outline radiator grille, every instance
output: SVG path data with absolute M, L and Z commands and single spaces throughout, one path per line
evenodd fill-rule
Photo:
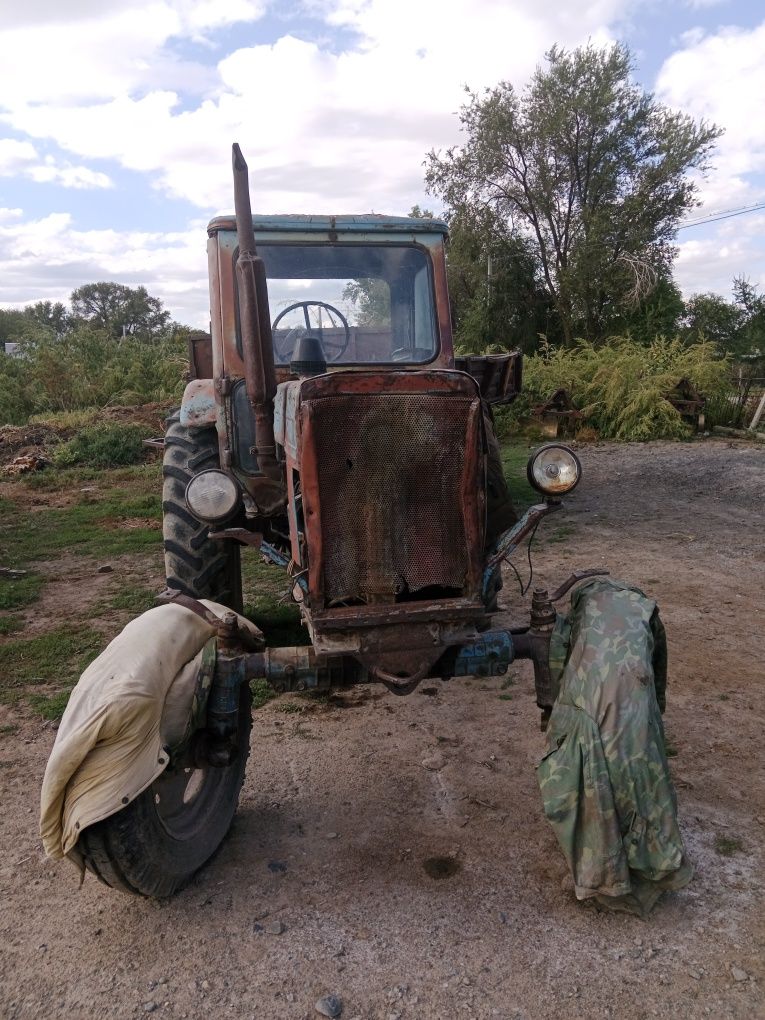
M 359 599 L 381 603 L 405 600 L 428 588 L 450 589 L 456 595 L 465 587 L 469 553 L 467 547 L 461 494 L 471 408 L 475 400 L 469 396 L 416 394 L 345 395 L 310 401 L 318 464 L 324 589 L 326 601 Z

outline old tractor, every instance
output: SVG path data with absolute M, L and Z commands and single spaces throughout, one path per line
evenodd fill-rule
M 556 592 L 534 591 L 530 620 L 509 629 L 492 628 L 501 565 L 579 481 L 581 467 L 574 453 L 560 445 L 544 446 L 528 462 L 528 478 L 543 497 L 517 520 L 508 499 L 492 424 L 491 404 L 511 400 L 520 388 L 521 359 L 517 352 L 483 358 L 455 359 L 446 278 L 446 225 L 436 220 L 379 216 L 255 216 L 251 214 L 247 165 L 234 145 L 235 217 L 215 218 L 207 229 L 212 330 L 193 342 L 192 377 L 164 438 L 164 540 L 168 589 L 163 596 L 214 620 L 218 641 L 194 738 L 159 777 L 133 803 L 82 834 L 83 861 L 110 884 L 145 894 L 167 894 L 182 886 L 213 853 L 230 827 L 243 777 L 250 732 L 250 681 L 262 677 L 279 692 L 325 689 L 334 684 L 380 683 L 395 695 L 410 694 L 425 677 L 500 676 L 519 657 L 533 660 L 537 703 L 546 718 L 557 695 L 548 664 L 548 644 L 555 617 L 554 603 L 579 577 L 574 575 Z M 278 648 L 261 646 L 238 622 L 242 604 L 240 556 L 249 552 L 283 568 L 291 597 L 298 604 L 311 645 Z M 232 608 L 222 620 L 212 617 L 202 598 Z

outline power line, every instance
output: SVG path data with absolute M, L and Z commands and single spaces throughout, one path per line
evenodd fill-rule
M 741 215 L 758 210 L 765 209 L 765 202 L 761 202 L 747 207 L 742 207 L 737 209 L 727 210 L 712 214 L 683 224 L 676 229 L 682 230 L 690 227 L 714 222 Z

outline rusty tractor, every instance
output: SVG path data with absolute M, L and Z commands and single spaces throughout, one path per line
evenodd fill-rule
M 192 340 L 191 375 L 180 409 L 168 422 L 164 456 L 164 537 L 168 589 L 162 597 L 209 615 L 199 600 L 209 599 L 232 608 L 218 628 L 216 659 L 195 739 L 142 796 L 145 832 L 101 836 L 100 878 L 134 892 L 163 896 L 181 887 L 216 850 L 230 825 L 242 782 L 250 732 L 250 681 L 262 677 L 278 692 L 326 689 L 335 684 L 380 683 L 395 695 L 408 695 L 426 677 L 499 676 L 517 659 L 532 659 L 543 725 L 556 696 L 547 659 L 557 600 L 586 572 L 572 576 L 555 592 L 534 590 L 529 620 L 511 628 L 492 628 L 501 565 L 578 482 L 581 468 L 573 452 L 557 444 L 542 447 L 529 461 L 528 478 L 543 497 L 517 520 L 506 491 L 490 405 L 513 400 L 521 385 L 520 353 L 455 359 L 446 278 L 446 225 L 438 220 L 379 216 L 252 216 L 246 164 L 237 145 L 233 149 L 235 217 L 214 218 L 207 228 L 212 331 Z M 249 550 L 284 569 L 291 598 L 298 603 L 311 645 L 275 648 L 254 641 L 237 622 L 242 603 L 240 555 Z M 181 861 L 169 877 L 162 861 Z M 101 824 L 120 826 L 119 814 Z

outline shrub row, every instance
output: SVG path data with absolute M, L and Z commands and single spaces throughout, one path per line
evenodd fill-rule
M 35 413 L 65 411 L 119 404 L 132 405 L 170 401 L 179 397 L 183 389 L 187 358 L 186 345 L 182 337 L 149 342 L 128 338 L 118 341 L 99 330 L 84 325 L 58 340 L 47 334 L 25 338 L 17 355 L 0 354 L 0 424 L 23 424 Z
M 542 342 L 540 353 L 524 358 L 523 394 L 498 416 L 504 430 L 530 420 L 532 407 L 546 401 L 557 389 L 565 388 L 583 414 L 582 424 L 596 431 L 601 438 L 628 441 L 642 441 L 661 438 L 685 438 L 691 430 L 665 396 L 683 379 L 688 379 L 712 406 L 723 408 L 734 392 L 731 381 L 729 360 L 722 357 L 714 344 L 704 341 L 688 346 L 678 339 L 658 338 L 646 346 L 627 337 L 614 337 L 606 344 L 597 346 L 584 340 L 571 348 L 554 347 Z

